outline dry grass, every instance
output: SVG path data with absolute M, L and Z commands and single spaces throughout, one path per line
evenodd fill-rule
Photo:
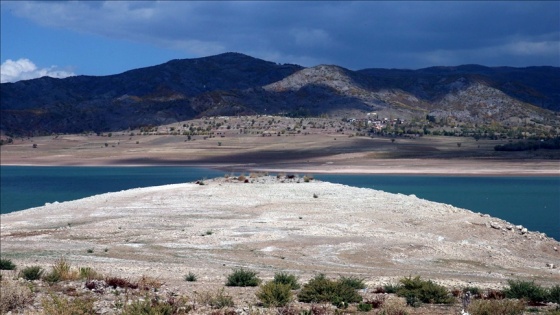
M 43 311 L 45 315 L 80 315 L 95 314 L 94 305 L 94 300 L 90 298 L 84 297 L 78 297 L 70 298 L 60 297 L 54 294 L 53 294 L 48 298 L 44 298 L 42 301 Z
M 0 314 L 6 314 L 7 312 L 20 310 L 24 308 L 28 305 L 32 304 L 33 300 L 33 293 L 28 286 L 16 281 L 12 280 L 3 279 L 0 283 Z

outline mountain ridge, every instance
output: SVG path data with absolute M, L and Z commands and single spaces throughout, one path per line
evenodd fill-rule
M 336 117 L 354 116 L 368 112 L 380 112 L 387 116 L 407 118 L 432 116 L 447 121 L 450 117 L 460 123 L 485 125 L 498 122 L 512 124 L 528 118 L 549 124 L 557 120 L 555 112 L 560 111 L 560 68 L 550 67 L 489 67 L 478 65 L 464 65 L 453 67 L 432 67 L 415 70 L 370 68 L 354 71 L 335 65 L 320 65 L 306 68 L 298 65 L 274 63 L 239 53 L 225 53 L 219 55 L 190 59 L 175 59 L 159 65 L 130 70 L 109 76 L 78 76 L 60 79 L 46 77 L 1 85 L 0 115 L 0 130 L 5 133 L 25 135 L 56 133 L 99 132 L 129 129 L 144 125 L 155 125 L 187 120 L 197 117 L 219 115 L 280 114 L 295 116 L 310 116 L 326 114 Z

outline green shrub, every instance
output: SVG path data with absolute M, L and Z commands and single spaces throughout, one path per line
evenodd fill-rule
M 363 302 L 359 303 L 357 307 L 358 311 L 363 312 L 368 312 L 372 310 L 373 309 L 373 305 L 368 303 L 361 303 Z
M 6 259 L 0 258 L 0 270 L 14 270 L 16 269 L 16 265 L 9 259 Z
M 284 306 L 292 301 L 293 297 L 290 284 L 286 284 L 275 282 L 274 280 L 268 282 L 260 287 L 256 294 L 257 298 L 263 303 L 265 307 L 280 307 Z
M 186 275 L 185 276 L 185 281 L 190 282 L 195 282 L 197 281 L 197 277 L 194 273 L 190 272 Z
M 95 314 L 96 312 L 94 308 L 94 300 L 89 298 L 77 297 L 70 299 L 62 298 L 53 294 L 48 298 L 44 298 L 42 301 L 43 310 L 43 314 L 48 315 L 80 315 Z
M 549 302 L 560 304 L 560 285 L 556 285 L 548 289 L 547 300 Z
M 261 280 L 257 277 L 257 273 L 253 271 L 246 270 L 242 268 L 234 269 L 232 273 L 228 276 L 226 286 L 248 287 L 252 287 L 260 285 Z
M 546 290 L 539 285 L 535 284 L 534 281 L 512 280 L 508 280 L 509 288 L 504 289 L 504 293 L 507 298 L 514 299 L 522 299 L 533 302 L 544 302 L 547 298 L 547 294 Z
M 344 283 L 339 281 L 334 281 L 326 278 L 323 274 L 319 274 L 304 285 L 298 295 L 298 299 L 300 302 L 311 303 L 329 302 L 337 306 L 344 306 L 350 303 L 357 303 L 362 301 L 362 297 L 356 292 L 356 290 Z
M 339 282 L 343 283 L 357 290 L 364 289 L 366 288 L 366 286 L 364 282 L 364 279 L 361 279 L 353 276 L 347 277 L 342 276 L 339 280 Z
M 384 291 L 389 294 L 393 294 L 397 293 L 398 289 L 402 286 L 398 284 L 394 284 L 390 283 L 383 286 Z
M 280 272 L 275 274 L 274 279 L 273 281 L 280 284 L 286 284 L 290 286 L 291 290 L 296 290 L 300 288 L 300 285 L 296 276 L 292 274 L 289 274 L 284 272 Z
M 449 294 L 446 288 L 429 280 L 427 281 L 421 279 L 419 275 L 415 277 L 407 277 L 400 279 L 402 286 L 397 291 L 397 295 L 406 298 L 408 305 L 415 306 L 419 306 L 419 302 L 427 303 L 450 304 L 454 302 L 454 299 Z
M 501 299 L 503 300 L 476 300 L 472 301 L 468 308 L 468 313 L 471 315 L 522 315 L 525 308 L 524 302 L 517 300 Z
M 41 277 L 44 271 L 42 267 L 38 266 L 30 266 L 26 267 L 20 271 L 20 277 L 24 278 L 26 280 L 37 280 L 41 279 Z
M 472 287 L 468 286 L 468 287 L 463 288 L 462 292 L 464 293 L 469 292 L 471 293 L 471 296 L 476 297 L 480 297 L 482 294 L 482 290 L 478 287 Z
M 62 280 L 60 274 L 56 273 L 58 272 L 51 271 L 43 277 L 43 280 L 51 284 L 58 282 Z

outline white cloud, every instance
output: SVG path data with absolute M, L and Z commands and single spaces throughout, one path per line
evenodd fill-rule
M 45 76 L 56 78 L 63 78 L 76 75 L 74 73 L 67 71 L 58 69 L 54 66 L 47 68 L 38 69 L 36 65 L 30 60 L 25 58 L 21 58 L 16 61 L 9 59 L 2 63 L 0 72 L 1 76 L 1 83 L 12 82 L 37 78 Z
M 504 46 L 503 50 L 512 54 L 515 55 L 529 56 L 534 55 L 547 55 L 556 54 L 558 51 L 560 46 L 560 42 L 556 41 L 540 41 L 536 42 L 526 41 L 518 41 Z

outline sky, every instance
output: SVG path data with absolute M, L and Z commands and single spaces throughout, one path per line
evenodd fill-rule
M 37 2 L 1 1 L 1 46 L 1 83 L 46 76 L 61 78 L 74 75 L 111 75 L 138 68 L 156 65 L 175 59 L 199 58 L 227 52 L 237 52 L 273 62 L 298 64 L 307 67 L 323 64 L 334 64 L 353 70 L 372 68 L 416 69 L 433 66 L 455 66 L 465 64 L 479 64 L 487 66 L 560 66 L 560 1 L 335 1 L 41 1 Z

